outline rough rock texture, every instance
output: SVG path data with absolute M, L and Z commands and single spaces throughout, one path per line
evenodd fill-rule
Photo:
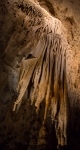
M 23 74 L 25 70 L 25 63 L 22 63 L 27 58 L 33 58 L 35 62 L 35 55 L 29 54 L 28 47 L 34 49 L 33 45 L 35 46 L 39 39 L 40 35 L 36 33 L 35 42 L 34 39 L 34 34 L 37 29 L 35 28 L 33 33 L 33 28 L 29 29 L 35 21 L 36 26 L 38 26 L 38 23 L 46 23 L 46 21 L 42 20 L 41 21 L 42 15 L 38 10 L 36 15 L 39 15 L 38 20 L 29 19 L 26 15 L 26 5 L 25 1 L 21 0 L 14 0 L 14 2 L 11 0 L 4 0 L 0 2 L 0 34 L 1 32 L 0 41 L 0 84 L 1 88 L 0 93 L 0 123 L 1 121 L 0 128 L 0 148 L 5 150 L 6 149 L 29 149 L 27 150 L 34 149 L 56 149 L 57 142 L 55 130 L 51 121 L 50 116 L 50 110 L 48 110 L 47 115 L 47 121 L 46 126 L 41 126 L 44 118 L 44 110 L 45 106 L 44 102 L 41 102 L 40 109 L 37 116 L 36 113 L 35 106 L 31 105 L 31 103 L 28 98 L 26 102 L 26 97 L 28 97 L 28 92 L 26 91 L 20 108 L 17 114 L 12 111 L 14 103 L 18 96 L 16 89 L 18 84 L 20 72 L 20 67 Z M 66 28 L 68 37 L 68 41 L 71 47 L 71 51 L 68 68 L 67 67 L 68 87 L 68 94 L 70 105 L 70 127 L 68 144 L 70 148 L 76 150 L 80 149 L 79 140 L 80 142 L 80 119 L 79 121 L 80 111 L 79 109 L 80 105 L 80 52 L 79 48 L 80 40 L 80 25 L 79 27 L 80 19 L 79 13 L 80 8 L 80 4 L 79 0 L 75 1 L 70 1 L 65 0 L 65 1 L 58 0 L 54 1 L 50 0 L 42 0 L 38 2 L 34 1 L 39 5 L 38 3 L 50 13 L 50 15 L 54 16 L 59 19 Z M 27 41 L 33 38 L 31 43 Z M 46 28 L 48 33 L 50 29 Z M 41 34 L 43 30 L 41 28 L 40 33 Z M 29 11 L 30 13 L 31 7 Z M 60 33 L 60 29 L 58 32 Z

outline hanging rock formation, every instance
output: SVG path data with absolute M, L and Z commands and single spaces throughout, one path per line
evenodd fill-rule
M 58 8 L 58 2 L 59 0 L 52 2 L 49 0 L 45 1 L 45 0 L 40 1 L 34 0 L 5 0 L 0 2 L 1 26 L 0 52 L 0 71 L 1 77 L 0 81 L 1 85 L 0 100 L 0 123 L 1 121 L 0 130 L 0 147 L 3 149 L 20 149 L 28 149 L 28 150 L 41 148 L 42 149 L 54 149 L 53 145 L 57 146 L 62 146 L 67 145 L 68 134 L 69 116 L 69 101 L 71 106 L 76 101 L 74 97 L 73 92 L 74 78 L 76 79 L 75 87 L 80 79 L 75 77 L 73 78 L 75 73 L 77 77 L 77 69 L 79 73 L 78 58 L 74 63 L 72 52 L 71 50 L 72 46 L 71 40 L 72 32 L 74 27 L 72 26 L 72 30 L 70 32 L 70 37 L 68 34 L 68 41 L 67 43 L 67 36 L 66 29 L 69 34 L 66 24 L 58 14 L 58 10 L 60 15 L 62 13 Z M 75 19 L 68 17 L 67 16 L 65 21 L 68 25 L 69 28 L 71 24 L 73 25 L 76 23 Z M 75 93 L 79 93 L 79 85 L 75 92 Z M 72 127 L 74 130 L 74 125 L 71 123 Z M 62 21 L 66 28 L 62 25 Z M 77 129 L 78 130 L 79 123 L 78 122 Z M 66 13 L 69 10 L 65 9 Z M 69 42 L 71 46 L 70 48 L 68 43 Z M 72 115 L 74 112 L 72 110 Z M 54 132 L 52 131 L 54 127 Z M 60 9 L 62 10 L 62 6 Z M 72 63 L 74 64 L 72 67 Z M 79 98 L 79 94 L 77 94 Z M 43 146 L 44 148 L 40 147 Z
M 19 5 L 16 4 L 16 7 L 20 9 L 23 14 L 23 11 L 26 15 L 26 18 L 22 18 L 24 19 L 23 27 L 25 24 L 25 27 L 27 31 L 26 40 L 25 45 L 26 43 L 26 47 L 23 51 L 26 52 L 26 57 L 23 61 L 21 65 L 20 77 L 17 90 L 19 94 L 17 99 L 14 105 L 13 111 L 18 111 L 18 110 L 20 106 L 24 95 L 27 90 L 28 96 L 27 94 L 26 101 L 29 97 L 31 104 L 35 104 L 37 113 L 39 109 L 40 105 L 43 100 L 45 101 L 45 108 L 43 124 L 44 126 L 46 119 L 47 111 L 50 103 L 51 103 L 52 111 L 52 119 L 55 123 L 55 127 L 56 135 L 58 139 L 58 145 L 62 145 L 62 146 L 67 144 L 67 133 L 68 113 L 68 109 L 67 88 L 67 80 L 66 76 L 67 58 L 67 53 L 71 54 L 70 53 L 70 51 L 69 46 L 66 40 L 66 32 L 64 28 L 59 20 L 49 15 L 49 13 L 44 9 L 39 6 L 41 5 L 34 3 L 36 2 L 28 1 L 24 1 L 23 4 Z M 19 12 L 19 18 L 21 14 Z

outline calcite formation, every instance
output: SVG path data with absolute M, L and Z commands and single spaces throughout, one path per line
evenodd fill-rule
M 68 112 L 69 114 L 68 108 L 67 87 L 67 78 L 66 74 L 68 65 L 68 58 L 70 53 L 70 49 L 68 44 L 67 42 L 66 31 L 61 22 L 61 21 L 53 17 L 43 8 L 39 5 L 39 3 L 34 2 L 31 0 L 24 0 L 24 1 L 18 4 L 17 2 L 15 3 L 16 7 L 15 6 L 17 13 L 17 18 L 19 21 L 21 16 L 22 18 L 22 28 L 25 28 L 26 35 L 25 36 L 25 41 L 23 41 L 24 47 L 19 48 L 19 56 L 21 53 L 25 53 L 25 56 L 21 63 L 20 76 L 17 89 L 18 95 L 16 102 L 15 100 L 13 111 L 17 112 L 22 102 L 25 93 L 27 93 L 26 102 L 28 98 L 31 102 L 32 105 L 33 103 L 36 107 L 36 112 L 38 113 L 40 105 L 42 101 L 45 101 L 45 109 L 44 113 L 43 126 L 45 126 L 47 113 L 49 106 L 51 107 L 51 118 L 55 125 L 56 136 L 58 141 L 58 145 L 67 145 L 67 140 L 68 118 Z M 18 32 L 24 35 L 24 34 L 20 28 Z M 20 42 L 19 38 L 21 39 L 22 38 L 18 36 L 18 40 Z M 11 38 L 12 42 L 14 37 Z M 5 54 L 7 50 L 8 49 L 6 49 Z
M 26 149 L 30 150 L 32 149 L 37 150 L 41 149 L 51 150 L 56 149 L 57 144 L 64 145 L 66 144 L 68 138 L 68 149 L 79 150 L 80 148 L 80 83 L 80 0 L 39 0 L 2 0 L 0 3 L 0 68 L 0 149 L 8 150 L 10 149 L 17 150 L 17 149 L 21 150 Z M 69 137 L 68 134 L 68 123 L 69 125 Z M 68 44 L 70 44 L 71 50 L 70 49 Z M 68 104 L 68 99 L 69 101 L 70 104 Z

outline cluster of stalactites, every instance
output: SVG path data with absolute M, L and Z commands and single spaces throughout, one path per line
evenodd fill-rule
M 43 32 L 41 33 L 42 30 L 35 29 L 34 37 L 34 41 L 32 41 L 31 42 L 29 38 L 29 43 L 28 50 L 29 52 L 29 46 L 31 50 L 29 54 L 32 56 L 23 61 L 22 65 L 21 66 L 20 77 L 18 85 L 17 90 L 19 94 L 17 99 L 14 105 L 13 111 L 18 111 L 18 110 L 20 106 L 24 95 L 26 91 L 28 92 L 28 96 L 31 102 L 31 104 L 35 104 L 36 108 L 37 113 L 38 112 L 40 105 L 43 100 L 45 100 L 45 108 L 43 124 L 45 122 L 47 114 L 48 107 L 51 103 L 51 116 L 52 120 L 55 124 L 55 129 L 58 142 L 59 145 L 66 145 L 67 143 L 67 129 L 68 115 L 68 111 L 67 92 L 67 88 L 66 69 L 66 62 L 67 64 L 66 55 L 69 47 L 65 38 L 64 33 L 62 36 L 63 29 L 64 29 L 62 25 L 59 23 L 58 25 L 58 19 L 56 25 L 56 19 L 54 18 L 53 18 L 51 23 L 51 19 L 50 17 L 49 24 L 48 23 L 47 19 L 45 19 L 45 26 L 44 24 L 43 28 L 45 31 L 44 35 Z M 35 41 L 35 37 L 36 33 L 39 34 L 39 39 L 36 43 Z M 52 27 L 52 23 L 53 21 L 54 25 Z M 36 44 L 32 45 L 33 42 Z M 48 25 L 45 27 L 46 23 Z M 38 32 L 35 31 L 37 30 Z
M 22 65 L 21 67 L 22 69 L 18 86 L 17 91 L 18 89 L 19 94 L 18 98 L 14 105 L 14 109 L 12 110 L 18 110 L 22 101 L 24 95 L 30 84 L 31 89 L 30 87 L 29 95 L 31 102 L 31 104 L 35 103 L 36 108 L 37 106 L 37 111 L 38 111 L 40 104 L 44 99 L 45 101 L 45 105 L 44 122 L 46 119 L 46 115 L 49 104 L 51 103 L 52 113 L 51 115 L 52 121 L 55 121 L 55 127 L 57 132 L 58 142 L 59 144 L 64 145 L 65 142 L 66 144 L 66 137 L 67 117 L 67 98 L 66 79 L 66 48 L 65 50 L 64 46 L 66 47 L 68 45 L 65 45 L 67 43 L 61 43 L 65 41 L 58 35 L 54 34 L 50 34 L 45 37 L 42 38 L 38 43 L 38 49 L 35 53 L 41 52 L 38 57 L 30 58 L 26 60 L 24 60 Z

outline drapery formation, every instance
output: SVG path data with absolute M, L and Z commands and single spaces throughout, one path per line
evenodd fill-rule
M 24 95 L 27 90 L 27 96 L 30 100 L 32 105 L 33 103 L 36 107 L 36 111 L 38 112 L 40 105 L 40 104 L 44 99 L 45 103 L 45 108 L 43 124 L 45 123 L 46 119 L 47 111 L 50 104 L 51 104 L 51 118 L 53 123 L 54 121 L 55 125 L 55 129 L 58 142 L 59 145 L 66 145 L 67 143 L 67 134 L 68 114 L 68 109 L 67 88 L 67 83 L 66 70 L 67 62 L 66 55 L 69 50 L 69 46 L 66 39 L 66 32 L 60 21 L 52 16 L 38 4 L 34 2 L 30 1 L 24 1 L 20 6 L 16 5 L 20 10 L 26 14 L 26 16 L 23 23 L 27 32 L 26 37 L 26 47 L 21 49 L 22 51 L 26 51 L 26 56 L 21 65 L 20 77 L 17 89 L 18 93 L 18 97 L 14 105 L 13 111 L 18 111 L 18 110 L 20 106 Z

